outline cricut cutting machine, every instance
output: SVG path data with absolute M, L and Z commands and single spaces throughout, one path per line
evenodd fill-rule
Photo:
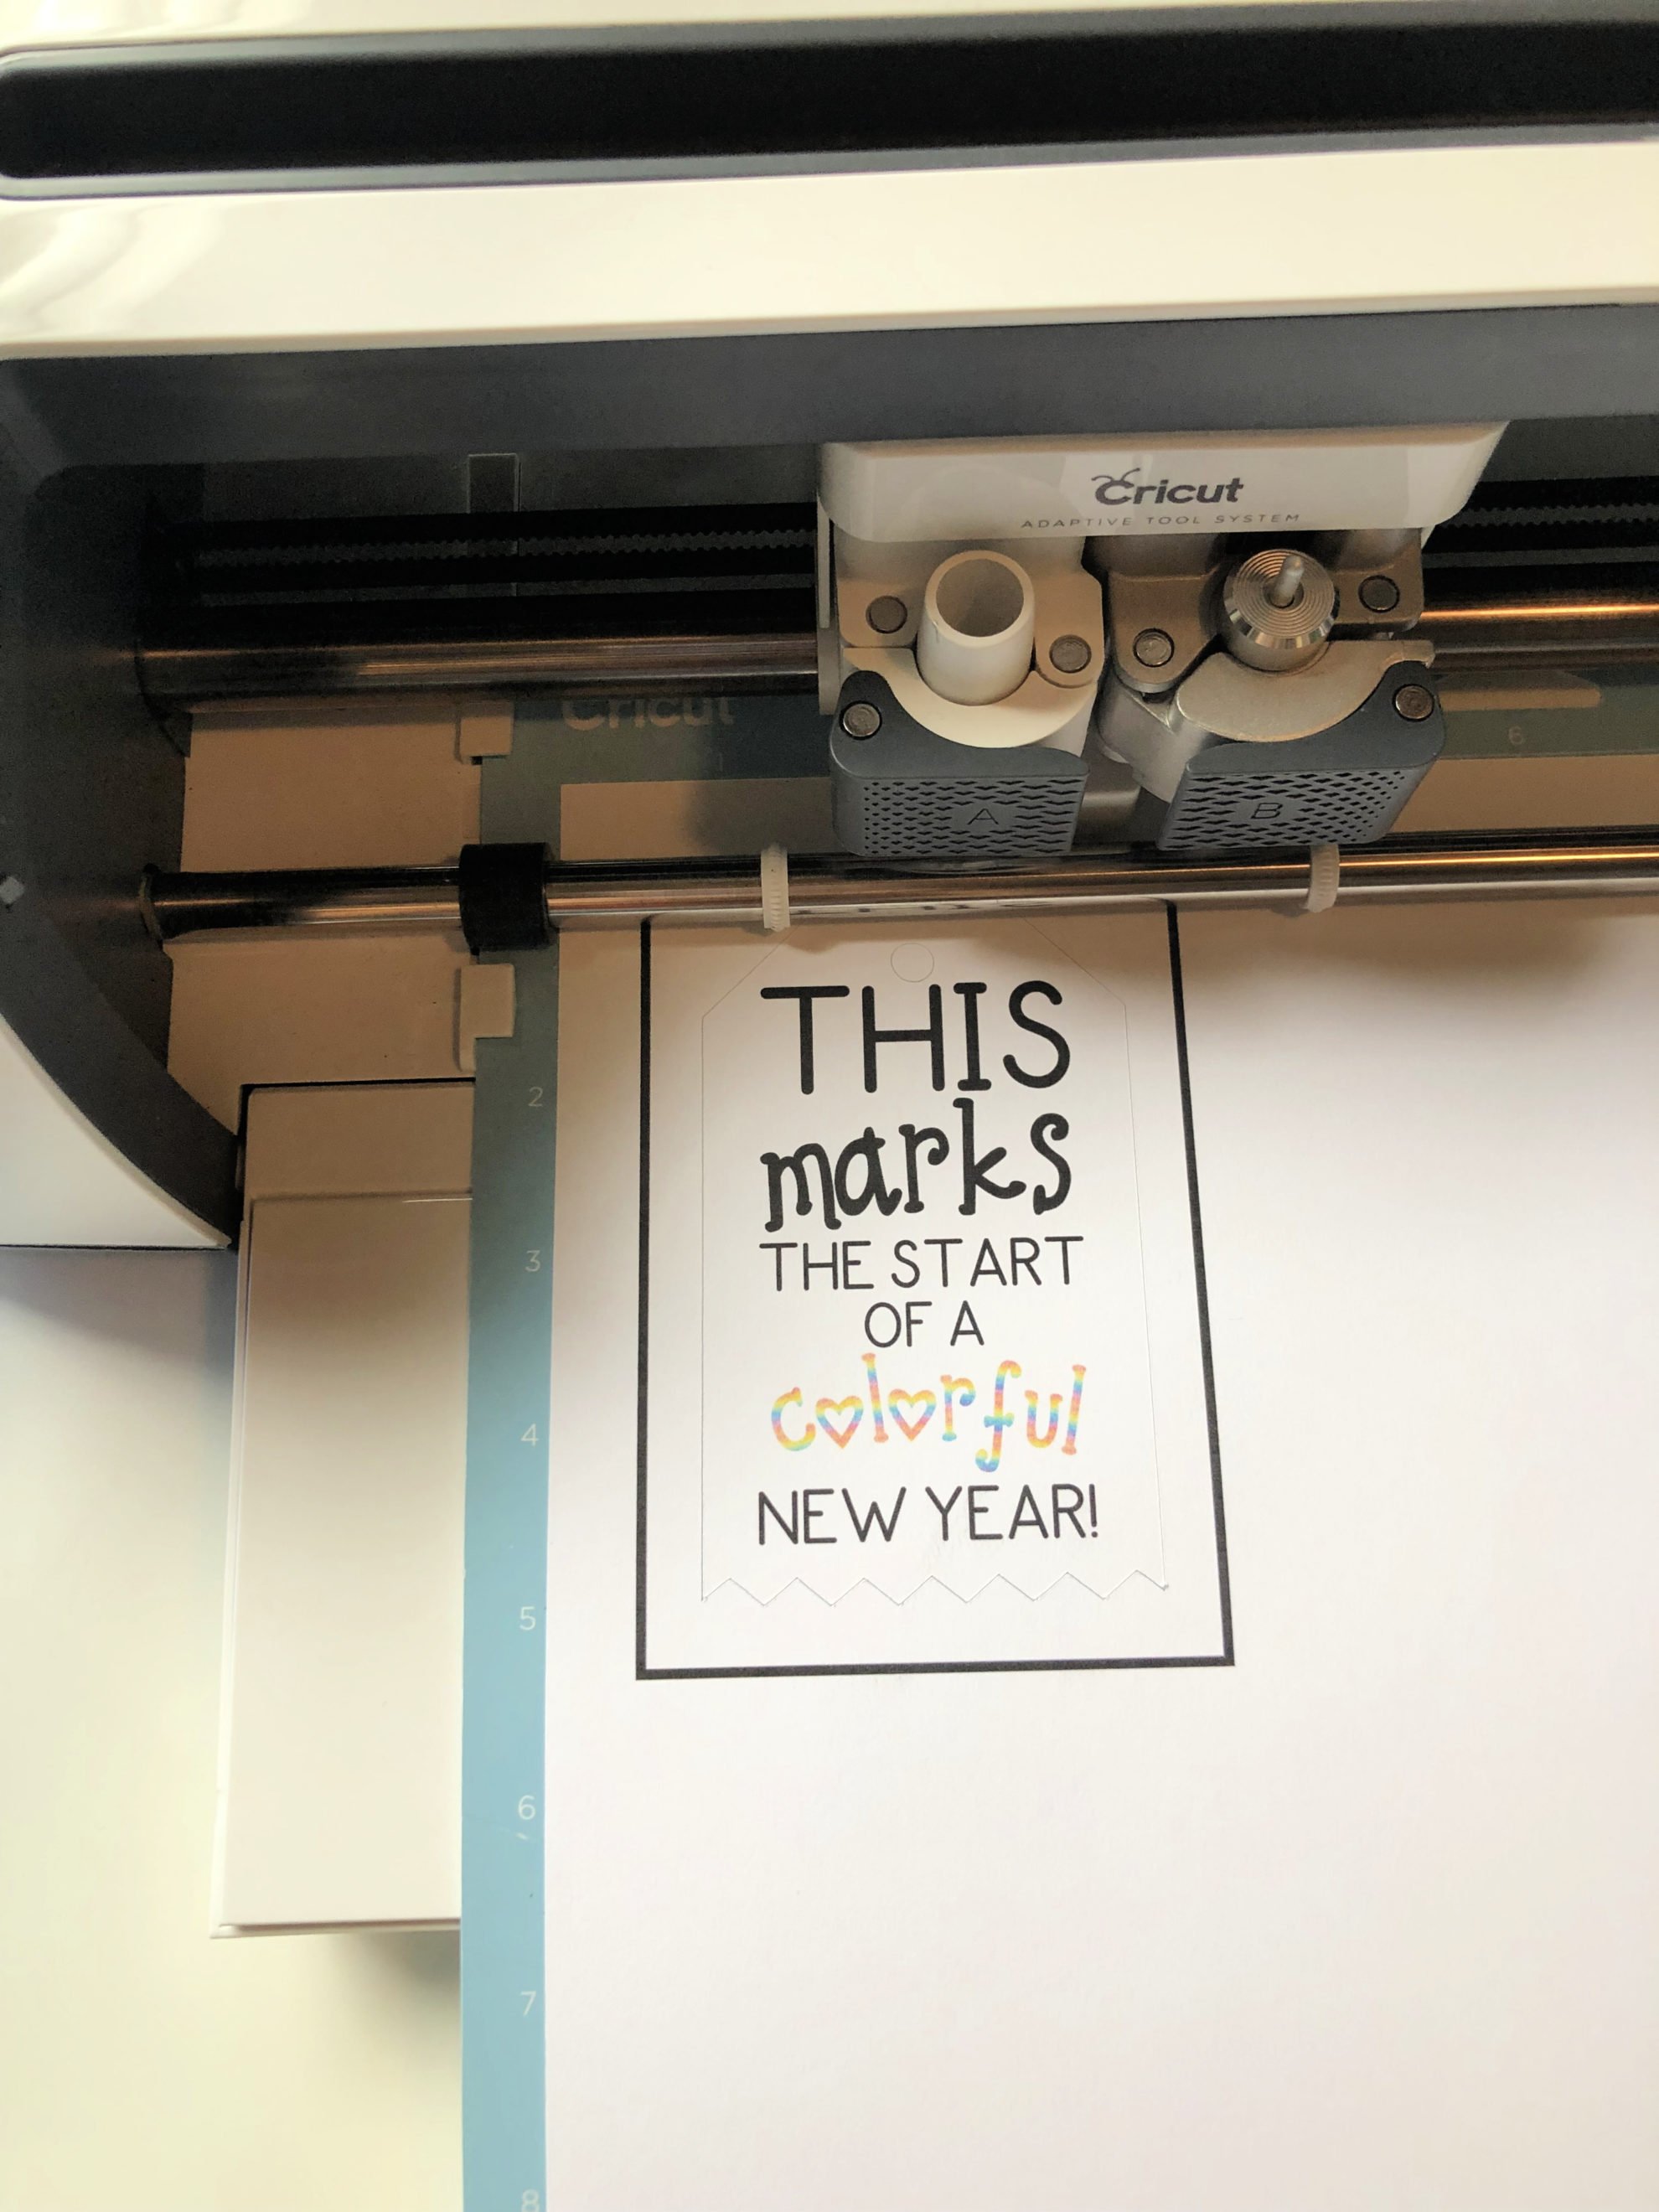
M 226 1929 L 453 1919 L 465 1235 L 404 1200 L 466 1198 L 477 1048 L 514 1028 L 515 958 L 573 927 L 1226 903 L 1315 911 L 1339 899 L 1650 890 L 1659 880 L 1659 70 L 1651 14 L 1607 7 L 1249 9 L 569 27 L 560 12 L 311 4 L 209 12 L 136 5 L 8 13 L 0 94 L 0 1241 L 140 1247 L 243 1244 L 242 1481 L 271 1511 L 246 1516 L 217 1922 Z M 307 1416 L 261 1346 L 301 1346 L 323 1285 L 400 1317 Z M 404 1541 L 371 1552 L 329 1471 L 348 1449 L 358 1486 L 383 1473 Z M 295 1632 L 276 1560 L 328 1542 L 343 1565 Z

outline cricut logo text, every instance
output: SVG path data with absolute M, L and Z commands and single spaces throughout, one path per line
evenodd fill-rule
M 1099 506 L 1115 507 L 1149 502 L 1154 506 L 1194 504 L 1206 505 L 1236 504 L 1242 493 L 1242 477 L 1214 484 L 1171 481 L 1164 477 L 1155 483 L 1139 482 L 1139 464 L 1121 475 L 1104 474 L 1095 477 L 1095 500 Z

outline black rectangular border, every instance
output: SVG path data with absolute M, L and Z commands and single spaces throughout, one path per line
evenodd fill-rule
M 1100 1671 L 1231 1667 L 1235 1657 L 1230 1571 L 1187 1033 L 1177 909 L 1166 908 L 1170 964 L 1212 1498 L 1224 1648 L 1218 1655 L 1097 1659 L 868 1662 L 857 1664 L 707 1668 L 651 1668 L 647 1662 L 647 1457 L 652 923 L 641 925 L 640 958 L 640 1157 L 636 1487 L 635 1679 L 641 1681 L 833 1676 Z

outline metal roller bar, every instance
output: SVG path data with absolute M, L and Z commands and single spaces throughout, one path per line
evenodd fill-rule
M 149 646 L 138 653 L 139 676 L 145 695 L 161 704 L 194 704 L 208 700 L 468 690 L 589 694 L 607 689 L 779 693 L 817 688 L 817 639 L 810 633 L 778 635 L 590 636 L 535 639 L 285 641 L 273 644 Z
M 1311 867 L 1306 855 L 1175 858 L 1145 848 L 1085 853 L 1018 870 L 881 872 L 848 855 L 798 856 L 789 861 L 791 917 L 799 922 L 869 918 L 908 919 L 959 914 L 1086 912 L 1152 907 L 1297 908 L 1309 896 Z M 1401 837 L 1342 854 L 1340 903 L 1653 895 L 1659 890 L 1659 828 L 1535 835 L 1523 839 Z M 163 941 L 210 930 L 460 928 L 459 870 L 432 867 L 146 876 L 142 896 L 147 918 Z M 757 923 L 763 915 L 758 861 L 743 859 L 550 865 L 546 876 L 547 916 L 553 927 L 633 926 L 645 920 Z
M 1540 666 L 1569 669 L 1659 662 L 1659 596 L 1644 591 L 1601 592 L 1589 593 L 1539 592 L 1529 598 L 1502 602 L 1452 601 L 1435 605 L 1426 614 L 1420 629 L 1435 641 L 1437 671 L 1521 669 Z
M 777 694 L 812 690 L 817 684 L 817 643 L 811 631 L 726 635 L 603 635 L 546 638 L 292 640 L 258 644 L 150 644 L 137 656 L 143 689 L 159 705 L 243 698 L 472 690 L 580 695 L 610 689 Z M 1511 602 L 1448 600 L 1430 608 L 1419 629 L 1436 644 L 1436 666 L 1442 671 L 1589 667 L 1659 661 L 1659 596 L 1601 592 L 1540 594 Z
M 457 928 L 459 921 L 459 870 L 455 867 L 412 866 L 215 873 L 166 873 L 147 870 L 140 887 L 140 908 L 153 934 L 162 940 L 204 931 L 257 931 L 331 928 L 336 930 Z

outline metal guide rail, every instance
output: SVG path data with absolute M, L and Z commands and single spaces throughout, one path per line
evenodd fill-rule
M 1400 836 L 1340 854 L 1329 899 L 1330 848 L 1295 854 L 1171 856 L 1145 847 L 1085 852 L 1041 864 L 989 870 L 883 871 L 848 855 L 803 855 L 788 860 L 786 920 L 799 922 L 965 915 L 1088 912 L 1171 905 L 1220 908 L 1577 896 L 1648 896 L 1659 890 L 1659 826 L 1497 837 Z M 752 924 L 776 919 L 758 857 L 595 863 L 554 862 L 539 846 L 469 847 L 459 866 L 223 873 L 147 873 L 141 895 L 147 920 L 161 941 L 222 931 L 435 929 L 463 932 L 475 950 L 527 949 L 567 927 L 631 927 L 646 921 Z
M 150 542 L 137 664 L 143 690 L 160 709 L 220 700 L 325 695 L 362 696 L 462 689 L 574 694 L 629 688 L 779 693 L 817 689 L 816 509 L 795 502 L 169 525 Z M 1432 532 L 1424 549 L 1424 613 L 1417 632 L 1432 642 L 1440 671 L 1593 667 L 1659 663 L 1659 477 L 1482 483 L 1460 514 Z

